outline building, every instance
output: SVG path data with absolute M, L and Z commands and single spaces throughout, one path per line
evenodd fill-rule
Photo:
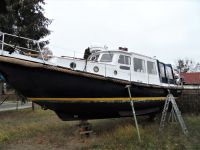
M 192 72 L 188 73 L 181 73 L 181 78 L 183 78 L 184 84 L 196 85 L 200 85 L 200 72 Z

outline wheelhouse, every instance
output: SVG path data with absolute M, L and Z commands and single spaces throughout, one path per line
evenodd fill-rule
M 88 59 L 87 67 L 87 71 L 97 74 L 104 75 L 104 76 L 116 78 L 126 80 L 143 83 L 159 85 L 163 84 L 163 85 L 167 84 L 168 85 L 175 84 L 175 81 L 173 73 L 172 66 L 168 64 L 165 64 L 153 58 L 142 55 L 136 53 L 132 53 L 116 50 L 118 51 L 99 51 L 95 53 L 91 54 L 91 55 Z

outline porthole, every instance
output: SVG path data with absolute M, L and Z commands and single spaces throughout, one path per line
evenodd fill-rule
M 96 66 L 93 68 L 94 72 L 99 72 L 99 68 Z
M 117 71 L 115 69 L 114 74 L 115 75 L 117 75 Z
M 76 69 L 76 63 L 72 62 L 70 64 L 70 68 L 74 69 L 75 67 Z

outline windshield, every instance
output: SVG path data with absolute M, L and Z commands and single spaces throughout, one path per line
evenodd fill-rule
M 100 62 L 112 62 L 113 56 L 113 54 L 103 54 L 101 58 Z

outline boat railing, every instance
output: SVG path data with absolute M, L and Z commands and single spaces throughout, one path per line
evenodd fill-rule
M 5 55 L 5 52 L 10 53 L 8 54 L 16 53 L 27 56 L 29 56 L 42 59 L 43 61 L 44 62 L 45 62 L 45 58 L 40 45 L 41 44 L 40 41 L 35 40 L 28 38 L 19 36 L 6 33 L 4 33 L 0 31 L 0 48 L 1 52 L 0 55 Z

